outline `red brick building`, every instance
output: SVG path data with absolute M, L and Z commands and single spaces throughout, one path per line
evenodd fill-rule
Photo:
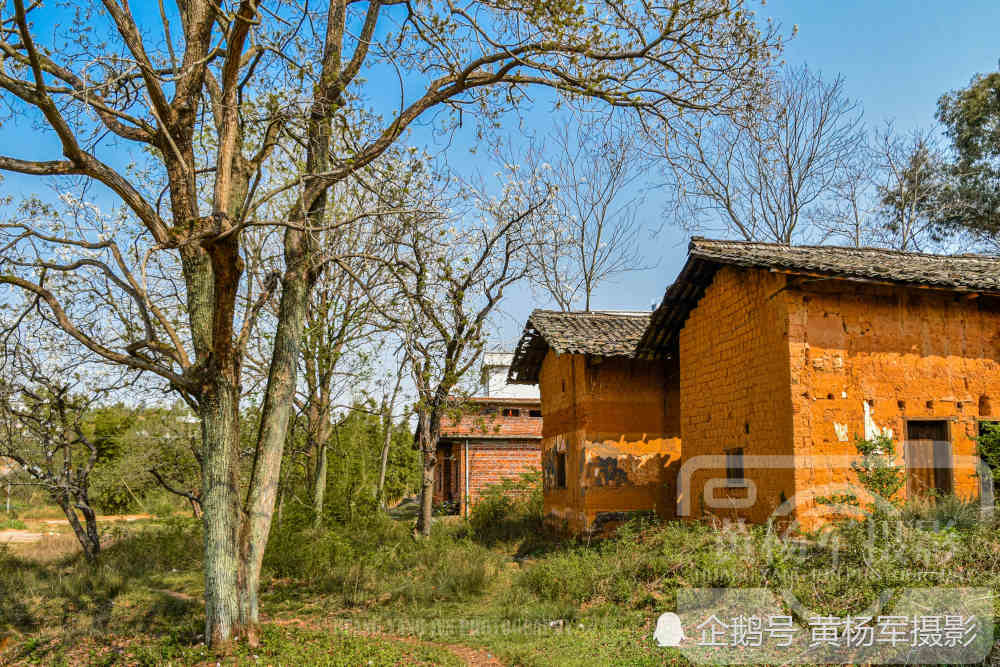
M 654 314 L 571 314 L 534 311 L 525 329 L 510 372 L 511 382 L 539 381 L 544 413 L 543 450 L 546 510 L 551 520 L 575 532 L 597 531 L 638 511 L 654 511 L 665 517 L 723 516 L 762 522 L 773 516 L 813 528 L 827 518 L 815 497 L 834 495 L 854 480 L 855 437 L 892 436 L 908 478 L 904 497 L 934 491 L 976 498 L 982 485 L 974 443 L 980 421 L 996 419 L 1000 394 L 1000 258 L 976 256 L 940 256 L 872 249 L 801 247 L 694 239 L 686 265 Z
M 488 353 L 485 359 L 482 381 L 487 395 L 470 398 L 456 415 L 443 419 L 437 453 L 438 461 L 434 497 L 435 503 L 450 503 L 463 516 L 477 501 L 485 488 L 509 478 L 518 479 L 523 473 L 540 470 L 540 448 L 543 418 L 536 387 L 508 386 L 506 380 L 509 363 L 513 355 L 506 353 Z

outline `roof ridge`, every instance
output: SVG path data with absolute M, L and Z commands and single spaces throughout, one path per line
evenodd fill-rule
M 536 309 L 532 310 L 532 315 L 537 314 L 572 316 L 582 316 L 605 315 L 620 317 L 650 316 L 650 312 L 641 310 L 602 310 L 580 311 L 566 311 L 550 309 Z
M 667 289 L 640 343 L 640 356 L 651 356 L 670 349 L 674 345 L 688 314 L 697 304 L 718 267 L 729 266 L 775 271 L 829 279 L 894 285 L 906 288 L 921 287 L 950 292 L 984 294 L 1000 297 L 1000 255 L 936 254 L 881 248 L 833 246 L 801 246 L 752 241 L 716 240 L 693 237 L 689 245 L 689 255 L 676 280 Z
M 693 236 L 689 244 L 689 252 L 694 250 L 696 243 L 719 244 L 732 244 L 746 246 L 756 246 L 789 250 L 818 250 L 827 251 L 832 250 L 855 251 L 869 251 L 884 254 L 891 254 L 914 257 L 925 257 L 945 259 L 998 259 L 1000 255 L 994 254 L 961 253 L 957 254 L 947 254 L 909 251 L 892 248 L 886 248 L 875 246 L 853 246 L 831 245 L 801 244 L 785 244 L 774 242 L 741 240 L 743 239 L 713 239 L 697 236 Z

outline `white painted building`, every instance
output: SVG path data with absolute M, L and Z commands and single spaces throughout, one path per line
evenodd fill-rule
M 538 385 L 510 384 L 506 383 L 509 367 L 514 355 L 509 352 L 486 352 L 483 358 L 481 381 L 486 396 L 492 398 L 539 399 L 539 390 Z

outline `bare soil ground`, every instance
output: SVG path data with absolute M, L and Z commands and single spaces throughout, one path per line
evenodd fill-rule
M 0 545 L 5 543 L 12 544 L 32 543 L 40 541 L 44 537 L 44 533 L 32 532 L 28 530 L 20 530 L 12 529 L 10 530 L 4 530 L 0 531 Z
M 15 529 L 0 530 L 0 544 L 25 544 L 39 542 L 47 535 L 57 535 L 59 531 L 52 531 L 53 528 L 68 527 L 68 519 L 26 519 L 25 524 L 29 527 L 23 530 Z M 152 518 L 147 514 L 134 514 L 132 515 L 106 515 L 97 517 L 98 523 L 133 522 Z

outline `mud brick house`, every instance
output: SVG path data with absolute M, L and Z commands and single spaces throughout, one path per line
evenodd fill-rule
M 795 246 L 693 239 L 685 266 L 651 316 L 565 314 L 558 330 L 545 310 L 531 314 L 509 374 L 512 383 L 540 379 L 547 511 L 553 521 L 563 521 L 574 531 L 595 531 L 618 513 L 652 508 L 665 517 L 723 516 L 764 523 L 769 517 L 797 520 L 806 529 L 822 524 L 827 510 L 814 498 L 832 495 L 853 479 L 854 438 L 891 435 L 907 474 L 906 497 L 934 491 L 976 498 L 982 484 L 974 443 L 981 421 L 1000 418 L 1000 259 L 980 255 L 943 256 L 870 249 Z M 674 499 L 662 499 L 653 492 L 655 474 L 635 475 L 635 452 L 604 448 L 608 442 L 635 442 L 656 449 L 659 465 L 675 469 L 662 482 Z M 604 319 L 609 326 L 596 330 L 580 323 Z M 614 380 L 603 368 L 621 368 Z M 566 330 L 577 332 L 570 346 Z
M 434 498 L 436 503 L 449 503 L 463 516 L 475 504 L 486 487 L 540 468 L 540 445 L 543 420 L 537 386 L 508 385 L 506 380 L 512 353 L 493 352 L 485 354 L 481 380 L 485 395 L 473 397 L 465 402 L 458 413 L 444 418 L 437 452 L 438 460 Z
M 542 455 L 545 512 L 552 522 L 573 532 L 597 531 L 622 521 L 637 512 L 654 511 L 673 516 L 675 502 L 673 486 L 680 462 L 680 424 L 675 360 L 649 361 L 637 359 L 638 345 L 650 322 L 650 312 L 565 312 L 537 310 L 532 313 L 520 341 L 510 375 L 510 382 L 539 383 L 544 417 Z

